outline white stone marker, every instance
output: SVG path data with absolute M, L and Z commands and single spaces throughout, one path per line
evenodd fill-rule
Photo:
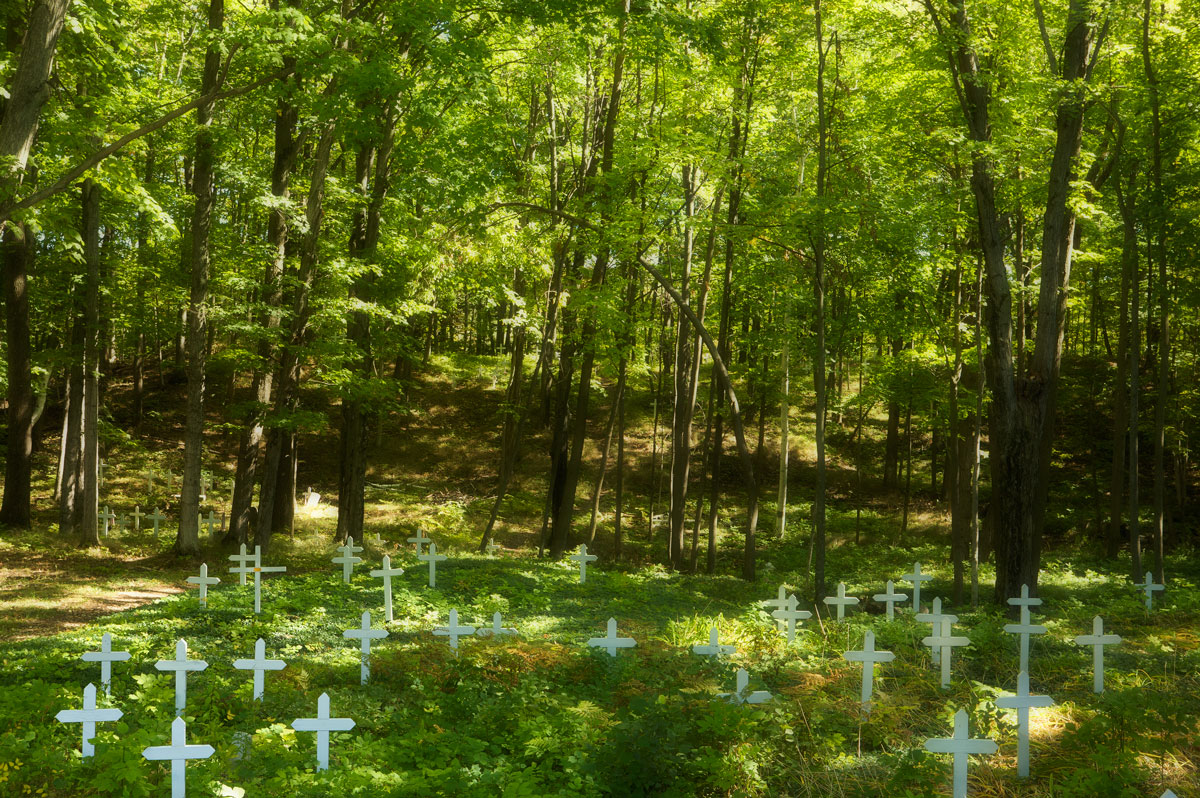
M 429 552 L 426 554 L 417 554 L 418 559 L 428 563 L 429 569 L 429 588 L 436 588 L 436 566 L 438 562 L 447 560 L 448 556 L 437 554 L 436 543 L 429 543 Z
M 135 509 L 131 516 L 133 518 L 134 528 L 134 532 L 140 532 L 141 528 L 141 519 L 147 516 L 146 514 L 140 511 L 140 505 L 135 505 Z
M 843 656 L 847 661 L 856 662 L 861 662 L 863 666 L 861 694 L 860 700 L 864 711 L 869 713 L 873 688 L 874 663 L 889 662 L 895 659 L 894 653 L 886 651 L 877 651 L 874 646 L 876 638 L 872 630 L 866 630 L 862 651 L 846 651 Z
M 229 555 L 228 559 L 238 565 L 228 569 L 230 573 L 237 573 L 239 576 L 239 586 L 246 586 L 246 575 L 252 572 L 252 568 L 247 566 L 250 563 L 258 564 L 258 546 L 255 554 L 246 554 L 246 546 L 243 542 L 239 547 L 239 553 L 234 555 Z
M 920 613 L 921 609 L 921 604 L 920 600 L 921 592 L 921 583 L 932 580 L 933 576 L 921 573 L 921 566 L 920 562 L 915 562 L 911 573 L 902 575 L 902 579 L 910 582 L 913 586 L 913 605 L 914 612 Z
M 1145 573 L 1144 583 L 1136 585 L 1139 589 L 1143 590 L 1146 596 L 1145 603 L 1147 612 L 1152 611 L 1153 597 L 1153 593 L 1158 592 L 1165 591 L 1165 584 L 1154 584 L 1151 570 Z
M 586 544 L 581 544 L 576 554 L 566 558 L 578 562 L 580 570 L 580 576 L 579 583 L 584 584 L 586 580 L 586 574 L 587 564 L 598 559 L 597 555 L 588 554 Z
M 416 536 L 408 538 L 407 542 L 416 544 L 416 554 L 419 558 L 423 553 L 423 546 L 430 543 L 431 539 L 425 536 L 424 530 L 419 528 Z
M 166 516 L 160 512 L 160 508 L 156 507 L 153 513 L 146 517 L 153 523 L 153 532 L 156 537 L 159 535 L 159 526 L 162 521 L 166 520 Z
M 291 725 L 297 731 L 315 731 L 317 735 L 317 749 L 318 771 L 328 770 L 329 736 L 330 731 L 349 731 L 355 727 L 355 721 L 348 718 L 330 718 L 329 698 L 327 693 L 322 693 L 318 701 L 318 712 L 316 718 L 307 718 L 295 719 Z
M 953 737 L 949 738 L 934 738 L 926 741 L 925 749 L 933 753 L 953 753 L 953 798 L 967 798 L 967 782 L 968 756 L 972 754 L 994 754 L 998 748 L 997 744 L 989 739 L 972 739 L 968 737 L 969 720 L 965 710 L 960 709 L 955 716 Z
M 890 621 L 894 620 L 894 604 L 903 602 L 908 600 L 908 594 L 894 592 L 894 585 L 892 580 L 888 580 L 887 585 L 887 592 L 873 595 L 873 600 L 877 602 L 885 603 L 887 607 L 887 619 Z
M 186 762 L 191 759 L 203 759 L 213 756 L 214 748 L 209 745 L 186 745 L 186 725 L 182 717 L 178 717 L 172 722 L 171 744 L 167 746 L 154 746 L 145 748 L 143 752 L 144 758 L 151 761 L 170 760 L 171 766 L 172 798 L 184 798 L 186 791 L 185 782 Z
M 942 619 L 949 619 L 952 623 L 956 623 L 958 619 L 957 615 L 949 614 L 943 615 L 941 611 L 941 598 L 936 596 L 932 603 L 932 611 L 929 613 L 917 613 L 915 617 L 917 621 L 931 623 L 931 635 L 936 636 L 941 628 Z M 940 646 L 936 645 L 931 648 L 931 653 L 932 659 L 935 664 L 939 662 L 940 652 Z
M 845 593 L 846 588 L 844 583 L 839 583 L 836 597 L 831 597 L 827 596 L 823 600 L 826 605 L 836 605 L 837 609 L 837 620 L 844 620 L 845 607 L 848 605 L 857 605 L 859 601 L 858 597 L 847 597 Z
M 269 670 L 274 671 L 282 670 L 287 664 L 281 660 L 269 660 L 265 658 L 265 643 L 262 638 L 258 638 L 255 644 L 254 659 L 236 659 L 232 665 L 236 669 L 253 670 L 253 699 L 261 702 L 264 692 L 264 672 Z
M 797 622 L 811 618 L 812 612 L 798 609 L 798 600 L 793 593 L 788 598 L 784 608 L 773 611 L 772 616 L 785 625 L 788 643 L 794 640 Z
M 111 523 L 116 520 L 116 516 L 111 511 L 107 504 L 98 515 L 98 520 L 102 522 L 101 534 L 107 537 Z
M 361 618 L 361 627 L 343 631 L 344 637 L 357 639 L 361 640 L 361 650 L 360 683 L 364 685 L 368 682 L 370 670 L 369 663 L 371 640 L 386 638 L 388 634 L 387 630 L 371 628 L 370 611 L 363 611 Z
M 186 695 L 187 675 L 188 671 L 201 671 L 207 668 L 208 663 L 202 660 L 189 660 L 187 656 L 187 643 L 182 638 L 176 642 L 175 660 L 160 660 L 155 663 L 155 668 L 160 671 L 175 671 L 176 717 L 182 717 L 186 705 Z
M 263 573 L 282 573 L 287 571 L 286 566 L 273 566 L 269 567 L 256 564 L 251 568 L 254 575 L 254 614 L 261 614 L 261 578 Z
M 344 583 L 349 584 L 354 565 L 363 561 L 362 558 L 356 556 L 357 553 L 363 551 L 363 548 L 355 545 L 352 538 L 347 537 L 346 542 L 337 548 L 341 555 L 333 557 L 331 561 L 335 564 L 342 564 Z
M 755 691 L 747 694 L 746 690 L 748 686 L 748 675 L 744 668 L 738 668 L 736 679 L 736 690 L 731 693 L 718 693 L 717 698 L 725 698 L 731 702 L 739 705 L 746 704 L 760 704 L 770 700 L 773 696 L 767 691 Z
M 449 611 L 449 622 L 447 626 L 441 627 L 437 627 L 433 630 L 433 634 L 439 636 L 448 636 L 451 649 L 457 654 L 459 637 L 471 635 L 475 634 L 476 630 L 475 626 L 463 625 L 459 625 L 457 612 L 456 608 Z
M 207 563 L 202 563 L 199 576 L 193 576 L 187 577 L 186 581 L 191 584 L 199 585 L 199 604 L 202 609 L 206 608 L 207 604 L 207 592 L 209 586 L 218 584 L 221 580 L 217 577 L 208 577 Z
M 202 515 L 200 520 L 201 524 L 207 526 L 207 532 L 210 538 L 213 536 L 218 524 L 217 518 L 211 509 L 206 519 Z
M 73 710 L 60 710 L 55 717 L 59 722 L 68 723 L 80 723 L 82 727 L 82 758 L 88 758 L 94 754 L 94 748 L 91 741 L 96 732 L 95 723 L 102 722 L 116 721 L 123 716 L 122 710 L 114 708 L 110 709 L 98 709 L 96 705 L 96 687 L 90 682 L 84 689 L 83 709 Z
M 1019 671 L 1029 673 L 1029 643 L 1031 634 L 1044 634 L 1048 631 L 1045 626 L 1031 624 L 1030 606 L 1040 606 L 1043 601 L 1039 598 L 1030 598 L 1028 584 L 1022 586 L 1021 597 L 1007 599 L 1008 604 L 1020 607 L 1020 624 L 1008 624 L 1004 626 L 1004 632 L 1012 634 L 1019 634 L 1020 641 Z
M 493 617 L 492 627 L 480 627 L 476 629 L 475 634 L 481 637 L 489 637 L 497 638 L 504 635 L 513 635 L 518 634 L 516 629 L 510 628 L 506 628 L 502 626 L 502 617 L 500 611 L 495 611 Z
M 952 636 L 952 616 L 942 616 L 940 633 L 934 634 L 923 639 L 923 643 L 932 647 L 936 646 L 940 649 L 941 661 L 941 689 L 949 689 L 951 676 L 951 656 L 954 647 L 965 646 L 970 643 L 969 637 L 961 636 Z
M 499 550 L 500 546 L 493 541 L 489 541 L 485 548 L 485 549 L 489 555 L 493 555 Z
M 619 648 L 631 648 L 636 646 L 636 641 L 632 638 L 625 638 L 617 637 L 617 623 L 614 617 L 610 617 L 607 622 L 607 635 L 603 638 L 592 638 L 587 641 L 587 645 L 591 647 L 605 648 L 611 657 L 615 657 Z
M 998 697 L 995 702 L 998 707 L 1018 710 L 1018 777 L 1023 778 L 1029 777 L 1029 711 L 1031 707 L 1048 707 L 1055 704 L 1050 697 L 1029 694 L 1029 679 L 1027 671 L 1020 671 L 1018 678 L 1018 687 L 1016 695 Z
M 1103 657 L 1105 645 L 1119 644 L 1121 640 L 1120 636 L 1113 634 L 1104 635 L 1103 630 L 1103 619 L 1099 616 L 1095 616 L 1093 620 L 1093 634 L 1074 637 L 1074 642 L 1079 645 L 1093 645 L 1093 663 L 1094 671 L 1093 689 L 1096 694 L 1104 693 L 1104 664 Z
M 111 646 L 111 635 L 107 632 L 102 635 L 100 651 L 84 652 L 81 659 L 86 662 L 101 662 L 101 683 L 106 695 L 111 696 L 111 663 L 115 661 L 126 661 L 130 659 L 130 653 L 126 651 L 112 651 Z
M 392 577 L 404 574 L 404 568 L 391 568 L 390 556 L 386 554 L 382 558 L 382 568 L 369 571 L 370 577 L 382 578 L 384 582 L 384 597 L 386 617 L 386 622 L 390 623 L 394 620 L 393 613 Z
M 710 628 L 709 638 L 707 645 L 695 644 L 692 648 L 693 653 L 704 656 L 719 656 L 736 653 L 736 647 L 732 645 L 723 645 L 719 644 L 719 638 L 718 629 L 715 625 Z

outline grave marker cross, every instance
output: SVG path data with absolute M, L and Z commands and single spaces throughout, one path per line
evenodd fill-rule
M 341 564 L 343 569 L 343 579 L 345 584 L 349 584 L 354 565 L 363 561 L 362 558 L 356 556 L 357 553 L 363 551 L 363 548 L 355 545 L 353 539 L 348 537 L 345 543 L 336 549 L 342 554 L 331 559 L 334 564 Z
M 1028 662 L 1030 634 L 1044 634 L 1048 631 L 1045 626 L 1031 624 L 1030 606 L 1038 606 L 1042 604 L 1042 599 L 1029 597 L 1029 588 L 1026 583 L 1022 588 L 1020 598 L 1007 598 L 1007 604 L 1020 607 L 1020 624 L 1005 624 L 1004 631 L 1011 634 L 1019 634 L 1020 641 L 1019 671 L 1028 673 L 1029 668 Z
M 248 566 L 248 563 L 259 564 L 259 559 L 260 547 L 256 546 L 256 550 L 254 554 L 246 554 L 246 544 L 242 543 L 239 547 L 239 553 L 234 555 L 229 555 L 227 559 L 238 564 L 234 567 L 229 568 L 229 573 L 237 573 L 239 576 L 239 586 L 246 586 L 246 574 L 252 572 L 252 568 Z
M 1094 670 L 1093 689 L 1096 694 L 1104 693 L 1104 646 L 1121 643 L 1121 637 L 1116 634 L 1103 634 L 1103 619 L 1099 616 L 1095 616 L 1093 620 L 1093 633 L 1089 635 L 1082 635 L 1074 638 L 1074 642 L 1079 645 L 1093 645 L 1093 662 Z
M 171 744 L 167 746 L 154 746 L 145 748 L 143 752 L 144 758 L 151 761 L 170 760 L 171 766 L 172 798 L 184 798 L 186 792 L 185 781 L 186 762 L 191 759 L 203 759 L 213 756 L 214 748 L 209 745 L 186 745 L 186 725 L 182 717 L 178 717 L 172 722 Z
M 586 574 L 587 564 L 598 559 L 597 555 L 588 554 L 586 544 L 581 544 L 577 553 L 568 557 L 568 559 L 578 562 L 580 571 L 580 576 L 579 583 L 584 584 L 586 580 Z
M 135 509 L 131 516 L 133 519 L 135 532 L 140 532 L 141 528 L 141 519 L 147 516 L 146 514 L 140 511 L 140 505 L 135 505 Z
M 387 630 L 377 630 L 371 628 L 370 611 L 363 611 L 361 618 L 361 627 L 343 631 L 344 638 L 353 638 L 361 640 L 361 652 L 360 683 L 365 685 L 368 681 L 370 672 L 369 663 L 371 640 L 386 638 L 388 634 Z
M 726 698 L 731 702 L 739 705 L 746 704 L 757 704 L 764 703 L 773 697 L 769 691 L 755 691 L 747 694 L 746 690 L 749 682 L 748 674 L 744 668 L 739 668 L 736 677 L 736 690 L 731 693 L 718 693 L 718 698 Z
M 162 521 L 166 520 L 166 516 L 160 512 L 159 508 L 155 507 L 154 512 L 146 517 L 153 523 L 153 532 L 156 537 L 159 535 L 159 526 Z
M 1137 585 L 1139 589 L 1143 590 L 1146 596 L 1145 603 L 1147 612 L 1152 611 L 1153 597 L 1153 593 L 1165 591 L 1165 584 L 1154 584 L 1151 570 L 1145 573 L 1144 583 Z
M 631 648 L 636 646 L 636 641 L 632 638 L 622 638 L 617 636 L 617 623 L 614 617 L 610 617 L 607 622 L 607 636 L 602 638 L 592 638 L 587 641 L 588 646 L 606 649 L 611 657 L 616 657 L 618 648 Z
M 889 662 L 895 659 L 894 653 L 886 651 L 877 651 L 874 646 L 876 638 L 872 630 L 866 630 L 862 651 L 846 651 L 843 656 L 847 660 L 853 662 L 861 662 L 863 666 L 861 694 L 860 700 L 864 711 L 869 713 L 873 686 L 874 663 Z
M 349 731 L 355 727 L 355 721 L 348 718 L 330 718 L 329 698 L 327 693 L 322 693 L 318 701 L 318 712 L 316 718 L 302 718 L 293 720 L 292 727 L 297 731 L 315 731 L 317 735 L 317 749 L 318 771 L 328 770 L 329 736 L 330 731 Z
M 921 562 L 915 562 L 911 573 L 902 575 L 902 579 L 910 582 L 913 586 L 913 605 L 914 612 L 920 613 L 921 609 L 921 604 L 920 599 L 922 582 L 931 581 L 933 576 L 921 573 Z
M 951 673 L 951 655 L 954 647 L 965 646 L 970 643 L 969 637 L 961 636 L 952 636 L 952 616 L 942 616 L 940 633 L 923 638 L 923 644 L 939 647 L 941 656 L 941 689 L 948 689 L 950 685 Z
M 887 592 L 880 594 L 875 594 L 873 597 L 874 601 L 885 603 L 887 607 L 887 619 L 890 621 L 894 620 L 894 604 L 909 600 L 907 594 L 895 592 L 892 579 L 887 581 Z
M 436 564 L 449 558 L 445 555 L 441 555 L 437 554 L 436 543 L 429 543 L 429 552 L 426 554 L 418 554 L 418 559 L 428 563 L 429 569 L 429 588 L 436 588 Z
M 160 671 L 175 671 L 176 717 L 182 717 L 186 704 L 186 695 L 187 675 L 188 671 L 201 671 L 207 668 L 208 663 L 202 660 L 189 660 L 187 656 L 187 643 L 181 638 L 176 644 L 174 660 L 160 660 L 155 663 L 155 668 Z
M 476 629 L 475 633 L 477 636 L 498 638 L 503 635 L 514 635 L 518 632 L 512 628 L 506 628 L 502 626 L 502 617 L 500 611 L 495 611 L 493 617 L 493 622 L 491 627 L 481 627 Z
M 382 568 L 369 571 L 370 576 L 384 579 L 384 593 L 386 620 L 389 623 L 393 622 L 393 606 L 392 577 L 404 574 L 404 568 L 391 568 L 390 556 L 386 554 L 382 556 Z
M 416 554 L 419 558 L 423 553 L 423 546 L 430 543 L 431 539 L 426 536 L 423 529 L 418 528 L 417 534 L 413 537 L 408 538 L 407 542 L 416 544 Z
M 265 643 L 262 638 L 258 638 L 255 644 L 254 659 L 236 659 L 232 665 L 236 669 L 253 670 L 253 700 L 262 701 L 264 691 L 264 672 L 269 670 L 274 671 L 282 670 L 287 664 L 281 660 L 269 660 L 265 658 Z
M 269 567 L 260 565 L 256 563 L 252 568 L 254 576 L 254 614 L 261 614 L 261 578 L 263 573 L 269 573 L 276 572 L 281 573 L 287 570 L 285 566 L 273 566 Z M 256 547 L 256 558 L 258 553 L 258 547 Z
M 968 757 L 972 754 L 991 754 L 997 752 L 998 745 L 990 739 L 972 739 L 968 737 L 969 720 L 965 710 L 961 709 L 955 715 L 953 736 L 949 738 L 934 738 L 926 741 L 925 748 L 932 753 L 950 753 L 954 755 L 953 774 L 953 798 L 967 798 L 967 781 Z
M 195 584 L 199 586 L 199 604 L 202 609 L 207 608 L 207 595 L 208 587 L 219 583 L 220 579 L 216 577 L 208 577 L 207 563 L 202 563 L 199 576 L 190 576 L 185 580 L 191 584 Z
M 218 522 L 213 510 L 210 509 L 207 518 L 201 517 L 201 523 L 207 527 L 207 532 L 210 538 L 213 537 L 218 525 Z
M 943 615 L 941 611 L 941 598 L 936 596 L 932 603 L 932 611 L 929 613 L 924 613 L 918 612 L 914 617 L 920 622 L 926 622 L 931 624 L 931 635 L 936 635 L 940 628 L 942 619 L 947 618 L 953 623 L 958 621 L 957 616 L 952 614 Z M 933 662 L 938 663 L 940 654 L 940 645 L 934 645 L 931 649 L 931 655 Z
M 811 618 L 812 612 L 797 609 L 798 601 L 794 594 L 790 595 L 784 608 L 773 611 L 771 615 L 786 625 L 787 640 L 790 644 L 794 639 L 797 622 Z
M 788 602 L 786 586 L 781 584 L 778 589 L 777 598 L 760 601 L 759 605 L 763 607 L 770 612 L 772 607 L 776 609 L 786 609 Z M 784 623 L 781 619 L 777 619 L 777 627 L 782 630 L 784 627 Z
M 458 650 L 458 641 L 460 636 L 474 635 L 476 631 L 475 627 L 467 625 L 459 625 L 457 610 L 452 608 L 449 612 L 449 622 L 447 626 L 443 627 L 437 627 L 433 630 L 433 634 L 437 636 L 448 636 L 450 646 L 457 656 Z
M 699 644 L 693 645 L 692 649 L 693 653 L 704 656 L 719 656 L 736 653 L 736 647 L 731 645 L 723 645 L 719 644 L 718 628 L 714 625 L 710 629 L 708 644 L 704 645 Z
M 60 710 L 55 717 L 59 722 L 68 723 L 80 723 L 82 727 L 82 758 L 88 758 L 94 754 L 94 748 L 91 741 L 96 735 L 96 723 L 101 722 L 116 721 L 123 716 L 122 710 L 116 708 L 106 709 L 98 709 L 96 703 L 96 689 L 94 684 L 90 683 L 84 689 L 83 709 L 73 710 Z
M 130 653 L 126 651 L 112 651 L 111 646 L 111 635 L 107 632 L 102 635 L 100 651 L 84 652 L 81 659 L 86 662 L 101 662 L 101 682 L 106 694 L 111 696 L 111 663 L 115 661 L 126 661 L 130 659 Z
M 489 555 L 494 555 L 497 550 L 501 547 L 493 541 L 489 540 L 489 541 L 485 547 L 485 549 Z
M 1029 710 L 1033 707 L 1048 707 L 1055 704 L 1050 697 L 1029 694 L 1029 677 L 1027 671 L 1020 671 L 1018 678 L 1018 687 L 1016 695 L 998 697 L 995 702 L 998 707 L 1018 710 L 1018 777 L 1023 778 L 1029 777 Z
M 131 523 L 124 513 L 116 518 L 115 524 L 117 532 L 122 533 L 130 527 Z
M 102 522 L 102 535 L 107 536 L 112 522 L 116 520 L 116 516 L 112 512 L 108 506 L 105 506 L 102 512 L 98 513 L 98 520 Z
M 845 607 L 848 605 L 857 605 L 859 601 L 858 597 L 847 597 L 845 583 L 839 583 L 836 597 L 825 597 L 823 601 L 828 605 L 836 605 L 837 609 L 837 620 L 844 620 Z

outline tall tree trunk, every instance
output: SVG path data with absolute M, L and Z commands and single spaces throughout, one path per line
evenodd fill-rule
M 1117 369 L 1113 392 L 1113 421 L 1110 490 L 1110 516 L 1105 542 L 1106 556 L 1110 559 L 1117 559 L 1121 543 L 1126 474 L 1126 455 L 1129 421 L 1128 411 L 1130 360 L 1128 355 L 1130 320 L 1128 303 L 1131 283 L 1137 259 L 1137 228 L 1133 215 L 1122 208 L 1123 235 L 1117 357 Z M 1118 178 L 1118 195 L 1122 194 Z
M 80 545 L 84 547 L 99 545 L 98 511 L 99 507 L 99 451 L 98 428 L 99 400 L 99 297 L 100 269 L 99 214 L 99 188 L 91 178 L 84 180 L 81 191 L 84 258 L 86 271 L 84 311 L 84 339 L 82 379 L 81 439 L 79 489 L 81 493 L 76 511 L 79 515 Z
M 825 419 L 826 411 L 825 294 L 826 240 L 824 208 L 828 177 L 828 111 L 825 98 L 825 75 L 828 50 L 824 39 L 822 5 L 821 0 L 814 0 L 816 16 L 816 42 L 818 54 L 817 87 L 818 122 L 818 165 L 816 193 L 818 207 L 817 226 L 813 236 L 813 259 L 814 327 L 813 374 L 816 399 L 815 408 L 816 482 L 813 505 L 813 528 L 812 547 L 815 554 L 813 590 L 814 602 L 821 602 L 826 594 L 825 576 L 826 520 L 825 515 L 826 485 Z
M 785 537 L 787 512 L 789 451 L 788 428 L 790 406 L 789 401 L 789 358 L 790 334 L 788 309 L 790 297 L 784 296 L 783 336 L 781 360 L 780 440 L 779 473 L 777 501 L 777 534 L 780 541 Z
M 8 384 L 7 443 L 3 500 L 0 510 L 0 525 L 28 529 L 30 524 L 31 484 L 34 410 L 28 292 L 28 273 L 33 250 L 31 233 L 24 224 L 9 222 L 3 229 L 2 251 L 6 321 L 5 327 Z

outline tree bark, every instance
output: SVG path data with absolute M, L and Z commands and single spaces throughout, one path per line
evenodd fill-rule
M 33 439 L 33 398 L 28 286 L 28 273 L 33 250 L 30 232 L 24 224 L 9 223 L 3 230 L 4 295 L 6 316 L 7 394 L 7 447 L 3 501 L 0 505 L 0 525 L 26 529 L 30 527 L 31 479 Z
M 99 397 L 99 313 L 100 252 L 99 231 L 99 187 L 89 178 L 84 181 L 81 192 L 84 257 L 86 271 L 84 311 L 84 346 L 83 351 L 80 470 L 78 485 L 80 503 L 76 510 L 79 515 L 80 545 L 86 547 L 99 545 L 98 513 L 99 505 L 99 452 L 98 429 Z

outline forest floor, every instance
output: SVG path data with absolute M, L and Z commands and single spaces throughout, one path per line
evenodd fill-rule
M 218 745 L 217 757 L 189 765 L 189 782 L 261 795 L 326 796 L 332 791 L 377 795 L 651 795 L 942 796 L 949 784 L 949 763 L 922 750 L 925 738 L 945 735 L 956 707 L 971 711 L 972 735 L 997 739 L 1001 752 L 972 763 L 972 795 L 1071 798 L 1200 795 L 1200 561 L 1184 546 L 1169 558 L 1170 589 L 1148 616 L 1125 576 L 1129 561 L 1106 562 L 1077 539 L 1053 538 L 1045 551 L 1038 622 L 1049 630 L 1033 643 L 1032 690 L 1053 696 L 1057 706 L 1033 712 L 1033 779 L 1015 778 L 1015 714 L 996 707 L 996 698 L 1013 688 L 1016 651 L 1005 615 L 989 604 L 991 568 L 981 568 L 981 606 L 953 605 L 971 645 L 954 653 L 952 687 L 943 692 L 921 639 L 929 630 L 905 612 L 889 623 L 869 601 L 840 623 L 820 610 L 789 645 L 756 602 L 772 597 L 781 582 L 803 597 L 808 583 L 809 440 L 796 434 L 788 530 L 782 540 L 772 531 L 773 505 L 764 506 L 758 581 L 737 579 L 744 507 L 731 457 L 725 480 L 717 575 L 676 574 L 662 569 L 661 532 L 647 540 L 650 498 L 655 490 L 652 408 L 633 409 L 626 560 L 611 562 L 611 515 L 603 515 L 592 550 L 602 555 L 581 586 L 573 564 L 535 558 L 544 492 L 545 440 L 535 436 L 525 449 L 514 491 L 502 506 L 497 558 L 473 553 L 491 508 L 504 363 L 491 358 L 440 358 L 404 399 L 410 411 L 386 418 L 368 477 L 367 565 L 386 553 L 407 570 L 396 586 L 397 619 L 377 651 L 369 687 L 357 687 L 358 655 L 340 636 L 366 607 L 380 620 L 379 584 L 361 570 L 347 587 L 329 564 L 336 510 L 326 502 L 298 510 L 294 533 L 277 538 L 267 562 L 289 567 L 264 585 L 264 614 L 256 618 L 224 569 L 230 548 L 209 544 L 199 557 L 177 560 L 169 552 L 173 534 L 112 533 L 100 549 L 79 550 L 57 537 L 51 510 L 52 455 L 41 451 L 35 531 L 0 537 L 0 794 L 153 795 L 166 778 L 140 759 L 140 746 L 158 744 L 171 707 L 170 680 L 151 667 L 181 637 L 211 666 L 189 689 L 189 738 Z M 869 597 L 920 560 L 933 577 L 924 599 L 952 594 L 944 520 L 928 490 L 915 494 L 908 533 L 898 535 L 901 497 L 867 480 L 868 495 L 854 497 L 854 470 L 834 443 L 827 572 L 852 595 Z M 146 468 L 180 468 L 181 404 L 170 388 L 159 393 L 136 437 L 108 428 L 109 485 L 103 501 L 119 514 L 174 502 L 161 485 L 147 494 Z M 95 760 L 78 762 L 78 732 L 52 720 L 96 674 L 77 658 L 108 631 L 134 662 L 114 669 L 114 696 L 129 697 L 123 722 L 101 726 Z M 337 736 L 332 771 L 311 771 L 312 742 L 284 724 L 307 714 L 316 691 L 329 691 L 337 711 L 358 721 L 356 732 Z M 457 657 L 429 632 L 454 608 L 462 622 L 484 624 L 496 610 L 522 633 L 516 642 L 469 641 Z M 861 647 L 868 628 L 897 659 L 877 668 L 876 697 L 869 717 L 858 711 L 859 668 L 842 660 L 841 652 Z M 248 681 L 227 662 L 250 649 L 258 636 L 290 667 L 268 678 L 268 699 L 261 707 L 250 700 Z M 337 475 L 330 433 L 301 437 L 300 485 L 330 496 Z M 1124 642 L 1108 650 L 1106 694 L 1091 694 L 1090 653 L 1070 643 L 1099 612 Z M 213 507 L 225 508 L 237 442 L 230 434 L 210 432 L 206 465 L 218 480 Z M 405 539 L 421 526 L 451 558 L 430 591 Z M 754 709 L 713 702 L 714 692 L 731 690 L 736 666 L 749 671 L 752 689 L 767 689 L 780 699 Z M 613 660 L 584 646 L 611 614 L 639 644 Z M 202 612 L 183 581 L 203 560 L 224 580 Z M 714 627 L 739 650 L 728 660 L 710 662 L 687 651 Z M 579 506 L 586 506 L 600 451 L 591 446 Z M 255 755 L 243 758 L 228 741 L 240 732 L 251 736 Z M 1063 508 L 1060 517 L 1087 519 L 1090 509 Z M 878 447 L 883 420 L 875 418 L 869 444 Z M 768 481 L 777 452 L 762 456 Z M 654 506 L 661 525 L 665 490 Z

